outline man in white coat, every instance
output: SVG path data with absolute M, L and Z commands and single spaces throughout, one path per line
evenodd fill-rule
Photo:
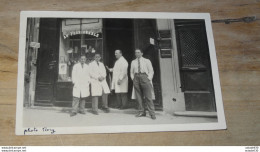
M 126 109 L 127 107 L 127 103 L 128 81 L 127 68 L 128 70 L 128 63 L 124 57 L 122 55 L 122 51 L 120 50 L 116 50 L 115 53 L 115 55 L 117 59 L 113 68 L 108 70 L 111 72 L 113 72 L 112 84 L 111 89 L 115 91 L 117 99 L 117 108 L 122 109 Z
M 91 85 L 92 101 L 92 113 L 98 115 L 98 100 L 101 95 L 102 97 L 102 104 L 103 102 L 102 108 L 104 111 L 104 112 L 108 113 L 109 111 L 107 98 L 110 91 L 108 85 L 106 81 L 106 70 L 104 65 L 101 61 L 100 63 L 101 55 L 98 53 L 96 53 L 94 57 L 96 59 L 89 64 L 90 68 Z
M 83 54 L 80 58 L 80 62 L 76 64 L 73 66 L 72 75 L 73 90 L 73 94 L 72 109 L 70 116 L 74 116 L 78 113 L 85 114 L 85 98 L 89 96 L 90 94 L 89 89 L 90 79 L 89 72 L 89 68 L 87 64 L 85 64 L 86 60 L 86 58 Z
M 153 120 L 156 119 L 155 114 L 155 110 L 153 102 L 153 90 L 152 81 L 154 73 L 154 71 L 150 60 L 143 57 L 142 58 L 143 53 L 141 49 L 136 49 L 135 52 L 136 59 L 132 61 L 131 66 L 130 73 L 132 81 L 133 79 L 133 84 L 135 92 L 134 91 L 139 107 L 139 111 L 136 117 L 141 117 L 146 116 L 145 108 L 147 105 L 148 112 L 149 110 L 150 115 Z

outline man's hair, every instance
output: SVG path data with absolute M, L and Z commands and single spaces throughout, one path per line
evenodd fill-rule
M 143 53 L 143 50 L 142 50 L 138 48 L 134 49 L 136 50 L 140 50 L 141 53 Z
M 81 59 L 81 57 L 85 57 L 85 58 L 87 57 L 83 54 L 79 55 L 81 56 L 76 57 L 77 61 L 80 61 Z
M 101 53 L 97 52 L 96 52 L 94 56 L 95 57 L 97 55 L 99 55 L 100 58 L 102 58 Z
M 96 51 L 95 55 L 99 55 L 101 58 L 101 53 L 97 52 Z
M 114 51 L 119 51 L 122 55 L 122 51 L 119 49 L 118 49 Z
M 83 54 L 81 54 L 80 57 L 81 59 L 82 55 L 84 57 L 87 57 Z

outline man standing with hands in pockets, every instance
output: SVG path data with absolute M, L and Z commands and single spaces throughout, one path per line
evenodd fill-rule
M 130 69 L 131 74 L 131 78 L 133 81 L 134 90 L 135 96 L 138 102 L 139 107 L 139 111 L 136 117 L 141 117 L 146 116 L 145 107 L 147 104 L 147 108 L 151 117 L 153 120 L 156 119 L 155 114 L 155 110 L 153 102 L 152 92 L 153 92 L 152 80 L 154 73 L 154 71 L 150 60 L 142 57 L 144 55 L 143 54 L 142 50 L 138 49 L 136 49 L 135 52 L 136 59 L 132 61 L 131 66 L 131 71 Z M 145 101 L 144 99 L 145 97 Z
M 113 74 L 111 90 L 115 90 L 116 95 L 117 99 L 117 108 L 120 109 L 126 109 L 127 107 L 127 103 L 128 81 L 127 68 L 128 70 L 128 63 L 124 57 L 122 55 L 122 51 L 120 50 L 116 50 L 115 53 L 116 61 L 114 67 L 110 69 L 107 67 L 110 72 L 113 72 Z

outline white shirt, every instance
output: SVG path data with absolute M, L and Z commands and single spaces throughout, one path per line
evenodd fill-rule
M 148 79 L 151 81 L 153 77 L 154 73 L 154 71 L 150 60 L 142 57 L 139 59 L 140 61 L 140 73 L 146 73 L 148 75 Z M 131 66 L 130 75 L 131 73 L 131 77 L 132 81 L 134 79 L 134 75 L 137 73 L 139 73 L 138 69 L 138 58 L 136 58 L 136 59 L 132 61 Z

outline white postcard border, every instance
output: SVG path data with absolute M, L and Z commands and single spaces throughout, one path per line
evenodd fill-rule
M 153 132 L 176 131 L 183 131 L 206 130 L 215 130 L 226 129 L 226 123 L 221 92 L 217 62 L 215 48 L 211 23 L 210 14 L 208 13 L 173 13 L 151 12 L 75 12 L 53 11 L 22 11 L 20 15 L 20 25 L 19 48 L 18 68 L 17 89 L 17 100 L 16 123 L 16 135 L 24 135 L 26 130 L 31 129 L 31 130 L 35 129 L 38 131 L 27 132 L 26 135 L 35 135 L 52 134 L 49 132 L 44 132 L 43 128 L 48 126 L 39 127 L 23 128 L 23 105 L 24 87 L 25 53 L 24 49 L 25 49 L 26 36 L 27 18 L 33 17 L 37 18 L 38 17 L 73 18 L 149 18 L 172 19 L 205 19 L 208 42 L 211 62 L 214 87 L 216 103 L 218 122 L 214 123 L 202 123 L 180 124 L 167 124 L 149 125 L 149 127 L 146 125 L 128 125 L 106 126 L 73 127 L 55 127 L 49 128 L 55 130 L 54 134 L 73 134 L 96 133 L 112 133 L 135 132 Z

